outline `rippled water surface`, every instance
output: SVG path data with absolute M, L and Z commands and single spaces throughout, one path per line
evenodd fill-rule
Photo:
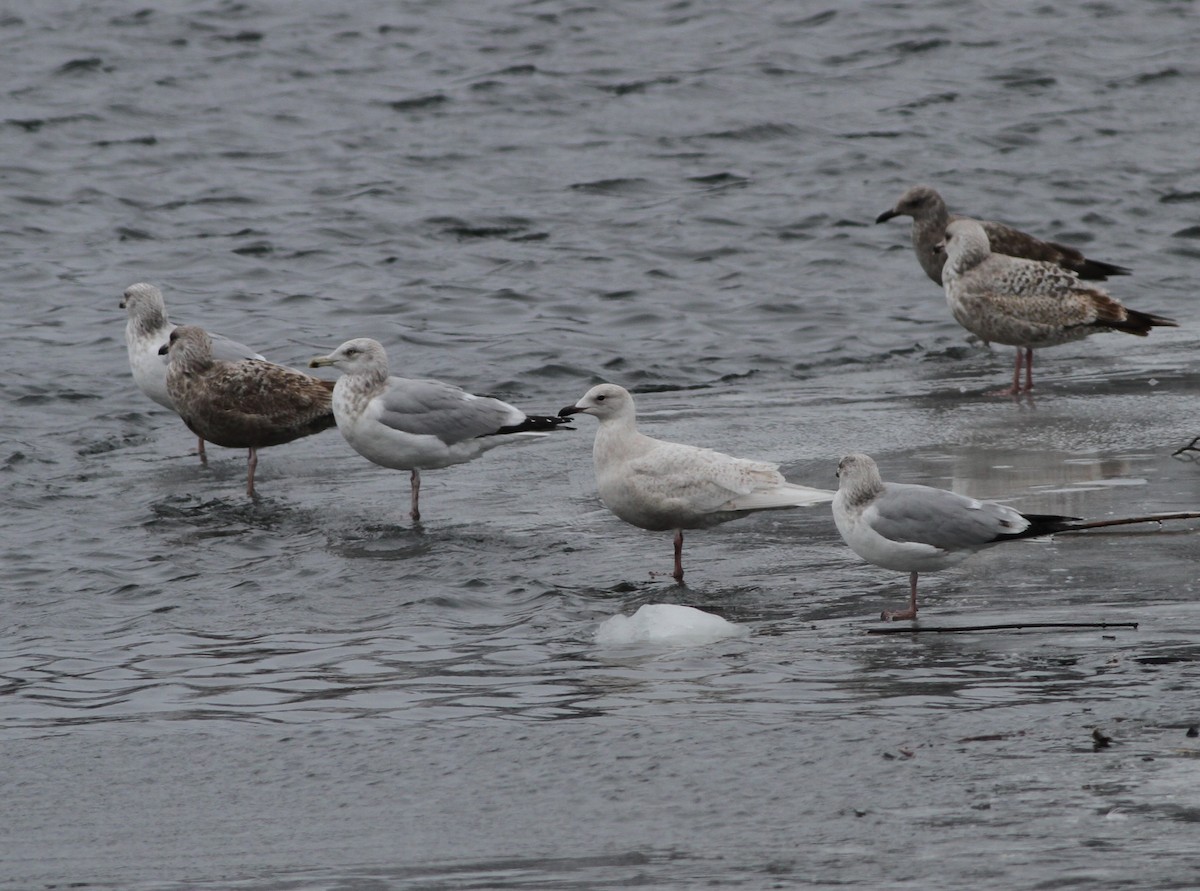
M 1200 22 L 1193 4 L 1051 4 L 696 2 L 129 3 L 107 1 L 17 6 L 0 18 L 0 223 L 8 368 L 2 438 L 0 724 L 4 761 L 0 887 L 149 889 L 684 888 L 1194 888 L 1197 874 L 1200 641 L 1196 525 L 1011 544 L 925 579 L 922 626 L 1108 621 L 1106 628 L 880 635 L 879 610 L 905 598 L 905 577 L 864 564 L 841 544 L 826 508 L 761 515 L 687 536 L 687 587 L 649 576 L 671 566 L 670 535 L 626 527 L 598 504 L 589 460 L 594 424 L 423 477 L 423 525 L 409 523 L 407 475 L 369 465 L 332 432 L 261 453 L 257 502 L 244 497 L 245 455 L 215 447 L 201 467 L 191 434 L 134 388 L 126 362 L 120 292 L 136 280 L 161 285 L 174 319 L 207 325 L 293 366 L 356 335 L 384 341 L 397 373 L 442 378 L 549 413 L 606 379 L 635 390 L 645 431 L 781 463 L 791 479 L 830 488 L 842 453 L 869 451 L 890 479 L 928 483 L 1038 511 L 1093 517 L 1200 507 L 1200 465 L 1170 455 L 1200 431 L 1197 407 Z M 912 257 L 905 221 L 871 222 L 914 182 L 934 183 L 955 209 L 1010 222 L 1136 270 L 1108 284 L 1127 304 L 1181 321 L 1145 340 L 1115 334 L 1040 352 L 1035 400 L 985 397 L 1010 374 L 1010 352 L 970 343 Z M 664 601 L 702 608 L 749 627 L 749 637 L 701 647 L 598 648 L 593 635 L 603 618 Z

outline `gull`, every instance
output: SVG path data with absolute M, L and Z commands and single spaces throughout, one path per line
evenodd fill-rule
M 160 289 L 148 283 L 135 283 L 124 290 L 119 306 L 127 310 L 128 318 L 125 331 L 125 337 L 130 367 L 135 384 L 152 401 L 174 412 L 175 406 L 167 390 L 168 357 L 159 353 L 176 326 L 168 320 L 164 299 Z M 218 334 L 211 334 L 214 358 L 232 361 L 249 358 L 264 359 L 249 347 Z M 201 461 L 206 462 L 205 440 L 201 436 L 198 440 L 198 453 Z
M 860 557 L 882 568 L 910 572 L 910 599 L 908 610 L 883 611 L 883 620 L 915 619 L 917 615 L 917 582 L 919 573 L 938 571 L 955 565 L 980 550 L 1008 541 L 1047 535 L 1067 529 L 1079 518 L 1056 515 L 1023 514 L 1012 508 L 994 502 L 977 500 L 938 488 L 912 484 L 883 483 L 875 460 L 864 454 L 848 454 L 838 464 L 839 488 L 832 505 L 835 523 L 845 543 Z
M 832 505 L 835 523 L 845 543 L 864 560 L 880 567 L 909 573 L 910 596 L 908 609 L 882 612 L 883 620 L 917 619 L 917 575 L 952 567 L 979 551 L 1005 542 L 1068 532 L 1141 523 L 1200 518 L 1200 512 L 1184 512 L 1088 521 L 1064 515 L 1026 514 L 996 502 L 979 500 L 930 486 L 883 482 L 875 461 L 866 454 L 857 453 L 844 456 L 838 466 L 839 488 Z
M 907 215 L 912 217 L 912 241 L 919 263 L 930 279 L 942 286 L 946 253 L 940 245 L 948 224 L 963 217 L 949 212 L 940 194 L 928 185 L 917 185 L 906 191 L 893 208 L 879 215 L 875 223 L 882 223 L 897 216 Z M 1051 263 L 1073 272 L 1083 279 L 1104 280 L 1109 276 L 1131 274 L 1128 268 L 1086 258 L 1079 250 L 1065 245 L 1038 239 L 1031 235 L 998 222 L 980 221 L 990 239 L 994 253 Z
M 619 518 L 632 525 L 652 531 L 675 530 L 673 578 L 683 583 L 682 550 L 684 529 L 707 528 L 760 510 L 807 506 L 831 501 L 835 493 L 788 483 L 774 464 L 737 458 L 711 450 L 652 438 L 637 431 L 634 398 L 626 389 L 608 382 L 591 388 L 576 404 L 563 408 L 559 414 L 564 417 L 580 413 L 591 414 L 600 420 L 592 451 L 598 491 L 603 504 Z
M 340 432 L 353 449 L 372 462 L 388 468 L 411 471 L 411 519 L 419 522 L 420 470 L 441 468 L 470 461 L 494 447 L 538 439 L 569 422 L 559 417 L 526 415 L 523 411 L 498 399 L 474 395 L 456 386 L 437 380 L 389 377 L 388 357 L 382 344 L 370 338 L 357 338 L 343 343 L 330 354 L 310 359 L 309 367 L 333 366 L 343 372 L 333 390 L 333 412 Z
M 214 356 L 212 337 L 200 327 L 187 325 L 175 327 L 160 352 L 170 356 L 166 387 L 172 403 L 190 430 L 205 440 L 224 447 L 248 449 L 247 495 L 255 496 L 254 480 L 258 449 L 278 445 L 327 429 L 335 424 L 331 403 L 333 384 L 291 369 L 258 359 L 220 360 Z
M 999 395 L 1015 395 L 1021 392 L 1020 381 L 1023 350 L 1026 368 L 1026 391 L 1033 389 L 1033 349 L 1079 340 L 1102 331 L 1119 331 L 1145 337 L 1156 326 L 1178 327 L 1175 321 L 1157 315 L 1128 309 L 1099 287 L 1081 281 L 1076 274 L 1051 263 L 1013 257 L 993 252 L 985 229 L 978 221 L 964 218 L 949 223 L 942 244 L 948 256 L 943 274 L 945 296 L 957 323 L 984 340 L 1017 347 L 1013 386 Z

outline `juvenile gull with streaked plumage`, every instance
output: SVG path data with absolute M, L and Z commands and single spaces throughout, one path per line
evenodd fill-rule
M 907 215 L 913 218 L 911 234 L 913 246 L 921 267 L 936 284 L 941 285 L 946 255 L 941 245 L 946 229 L 951 222 L 965 217 L 950 213 L 940 194 L 928 185 L 918 185 L 907 190 L 892 208 L 877 216 L 876 223 L 881 223 L 898 216 Z M 980 220 L 995 253 L 1056 264 L 1087 280 L 1104 280 L 1109 276 L 1130 274 L 1130 270 L 1117 265 L 1089 259 L 1073 247 L 1042 240 L 999 222 Z
M 1010 396 L 1021 392 L 1020 375 L 1024 353 L 1027 391 L 1033 388 L 1032 365 L 1034 349 L 1076 341 L 1102 331 L 1118 331 L 1145 337 L 1153 327 L 1177 327 L 1177 322 L 1159 315 L 1128 309 L 1099 287 L 1081 281 L 1075 274 L 1052 263 L 1022 259 L 992 252 L 985 228 L 977 221 L 962 218 L 948 225 L 943 246 L 948 256 L 943 275 L 945 296 L 957 322 L 983 340 L 1017 347 L 1017 352 L 1012 388 L 1001 392 Z
M 592 453 L 599 497 L 606 507 L 619 518 L 632 525 L 655 531 L 675 530 L 673 578 L 683 582 L 682 555 L 683 529 L 707 528 L 761 510 L 808 506 L 831 501 L 834 492 L 788 483 L 774 464 L 737 458 L 708 449 L 652 438 L 637 431 L 634 398 L 627 390 L 615 384 L 600 384 L 590 389 L 576 404 L 561 409 L 560 416 L 588 413 L 600 420 Z
M 282 444 L 335 426 L 331 402 L 332 383 L 259 359 L 227 361 L 214 358 L 212 339 L 201 327 L 184 325 L 175 328 L 160 351 L 170 356 L 167 377 L 167 390 L 175 409 L 194 433 L 208 441 L 224 447 L 248 449 L 247 495 L 255 496 L 254 480 L 258 449 Z
M 343 372 L 333 391 L 333 410 L 340 431 L 352 448 L 365 458 L 384 467 L 411 471 L 411 518 L 419 521 L 420 471 L 468 462 L 494 447 L 540 438 L 568 422 L 560 417 L 526 415 L 523 411 L 498 399 L 473 395 L 454 385 L 437 380 L 390 377 L 385 347 L 371 338 L 359 338 L 345 342 L 329 355 L 314 357 L 309 367 L 333 366 Z
M 136 283 L 125 289 L 119 307 L 126 309 L 128 317 L 125 336 L 130 367 L 135 383 L 146 396 L 161 406 L 175 411 L 175 406 L 167 390 L 168 357 L 160 352 L 177 326 L 169 321 L 161 289 L 147 283 Z M 232 361 L 251 358 L 260 360 L 264 358 L 249 347 L 218 334 L 210 334 L 213 345 L 213 354 L 216 359 Z M 206 461 L 205 442 L 203 436 L 198 438 L 198 453 L 202 462 Z

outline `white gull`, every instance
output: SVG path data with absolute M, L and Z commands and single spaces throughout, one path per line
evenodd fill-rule
M 637 431 L 634 397 L 621 386 L 604 383 L 591 388 L 578 402 L 559 411 L 563 417 L 584 412 L 600 420 L 592 451 L 598 491 L 602 502 L 617 517 L 634 526 L 654 531 L 675 530 L 673 577 L 681 583 L 683 578 L 682 557 L 683 529 L 708 528 L 755 511 L 813 505 L 832 501 L 834 492 L 788 483 L 774 464 L 737 458 L 708 449 L 652 438 Z

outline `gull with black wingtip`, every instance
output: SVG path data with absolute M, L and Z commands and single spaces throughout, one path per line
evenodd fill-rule
M 358 454 L 383 467 L 411 471 L 411 519 L 419 521 L 420 470 L 442 468 L 470 461 L 501 445 L 536 441 L 569 422 L 561 417 L 530 415 L 499 399 L 471 394 L 456 386 L 439 380 L 402 378 L 390 375 L 387 352 L 379 342 L 366 337 L 345 342 L 330 354 L 311 359 L 309 367 L 333 366 L 343 372 L 333 390 L 333 412 L 343 437 Z
M 904 215 L 912 217 L 911 239 L 919 263 L 930 279 L 939 285 L 943 284 L 942 275 L 946 260 L 945 250 L 941 245 L 947 227 L 952 221 L 967 218 L 950 212 L 940 194 L 930 186 L 918 185 L 907 190 L 892 208 L 880 214 L 875 220 L 877 224 Z M 1054 242 L 1042 240 L 1022 231 L 998 222 L 981 220 L 994 252 L 1011 256 L 1051 263 L 1073 272 L 1085 280 L 1104 280 L 1109 276 L 1130 274 L 1131 270 L 1121 266 L 1087 258 L 1078 249 Z

